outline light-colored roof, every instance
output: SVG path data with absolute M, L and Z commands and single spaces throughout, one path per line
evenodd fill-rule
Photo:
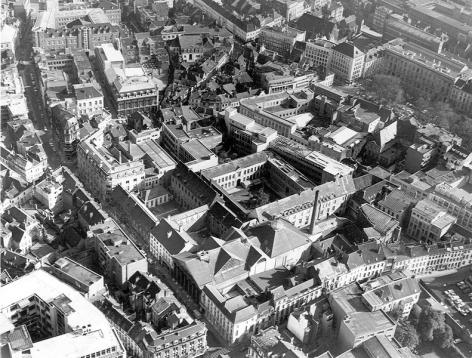
M 76 327 L 81 328 L 85 326 L 90 328 L 92 332 L 84 335 L 80 334 L 68 333 L 34 343 L 31 353 L 32 358 L 62 357 L 66 358 L 82 356 L 114 346 L 121 346 L 115 333 L 111 328 L 106 318 L 93 304 L 88 301 L 76 290 L 43 270 L 36 270 L 0 288 L 1 304 L 0 312 L 12 305 L 30 297 L 36 295 L 50 304 L 55 304 L 63 310 L 67 311 L 67 322 L 72 329 Z

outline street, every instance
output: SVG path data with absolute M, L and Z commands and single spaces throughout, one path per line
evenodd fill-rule
M 44 149 L 48 159 L 48 163 L 51 168 L 55 169 L 60 166 L 63 161 L 60 154 L 61 150 L 60 146 L 54 134 L 51 121 L 44 106 L 40 90 L 40 75 L 39 70 L 35 64 L 30 61 L 32 52 L 31 23 L 26 23 L 22 27 L 21 40 L 22 46 L 18 48 L 17 56 L 21 64 L 19 67 L 19 73 L 22 78 L 23 84 L 25 88 L 25 94 L 29 111 L 29 117 L 33 124 L 43 144 Z

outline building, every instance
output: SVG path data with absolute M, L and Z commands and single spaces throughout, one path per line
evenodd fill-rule
M 201 177 L 188 168 L 183 163 L 178 163 L 177 166 L 171 175 L 171 183 L 169 189 L 173 195 L 175 200 L 180 206 L 186 210 L 194 209 L 203 205 L 210 205 L 215 200 L 218 195 Z
M 299 170 L 312 180 L 316 184 L 320 184 L 335 180 L 336 178 L 340 178 L 352 175 L 354 169 L 340 162 L 325 155 L 318 151 L 314 151 L 309 148 L 290 139 L 279 136 L 277 139 L 272 142 L 270 146 L 271 150 L 280 155 L 281 157 L 290 162 Z
M 159 221 L 146 205 L 141 201 L 135 193 L 131 193 L 127 191 L 121 186 L 116 186 L 111 193 L 111 199 L 113 208 L 113 212 L 120 221 L 122 223 L 128 227 L 132 228 L 136 236 L 134 238 L 139 240 L 141 244 L 146 244 L 149 240 L 149 231 L 154 228 Z M 149 249 L 149 247 L 145 245 L 145 249 Z
M 238 153 L 247 155 L 248 154 L 257 153 L 267 149 L 270 143 L 278 137 L 277 131 L 271 128 L 260 125 L 255 120 L 238 113 L 236 108 L 230 108 L 225 110 L 225 122 L 228 129 L 228 133 L 233 142 L 234 148 Z
M 162 127 L 161 138 L 161 146 L 176 159 L 183 162 L 188 167 L 194 171 L 197 172 L 203 169 L 211 167 L 218 164 L 218 158 L 214 152 L 215 148 L 222 142 L 222 135 L 217 129 L 212 126 L 201 127 L 196 122 L 201 118 L 190 108 L 183 107 L 183 120 L 173 113 L 173 119 L 168 123 L 164 123 Z
M 406 42 L 400 39 L 395 39 L 384 45 L 383 64 L 380 70 L 383 73 L 399 77 L 405 84 L 408 91 L 426 96 L 429 96 L 441 101 L 447 101 L 451 95 L 451 90 L 455 80 L 464 69 L 464 64 L 411 43 Z
M 252 119 L 258 124 L 275 129 L 279 135 L 290 137 L 300 125 L 295 120 L 291 120 L 291 117 L 308 112 L 314 96 L 313 92 L 309 89 L 302 89 L 293 93 L 283 92 L 260 96 L 241 100 L 239 110 L 240 113 Z
M 102 9 L 104 13 L 108 18 L 111 24 L 114 25 L 120 25 L 122 19 L 121 18 L 121 9 L 119 5 L 119 4 L 107 0 L 103 0 L 98 3 L 98 8 Z
M 453 86 L 452 86 L 449 100 L 454 107 L 460 111 L 462 111 L 465 113 L 470 113 L 472 110 L 472 75 L 470 71 L 463 71 L 455 81 Z
M 435 186 L 434 192 L 431 192 L 428 196 L 430 200 L 440 207 L 446 209 L 449 215 L 451 215 L 457 219 L 457 224 L 472 233 L 472 193 L 467 184 L 460 186 L 454 186 L 445 182 Z M 470 176 L 469 178 L 469 184 L 470 182 Z
M 298 41 L 302 42 L 306 40 L 305 39 L 306 32 L 304 31 L 289 27 L 289 26 L 278 28 L 262 28 L 259 40 L 262 45 L 267 49 L 275 52 L 282 56 L 288 57 L 292 51 L 294 44 Z
M 4 211 L 1 217 L 2 233 L 2 239 L 0 243 L 2 247 L 23 254 L 29 252 L 33 244 L 33 240 L 37 237 L 39 222 L 21 209 L 15 206 L 13 206 L 4 210 Z
M 282 335 L 277 329 L 276 327 L 270 327 L 261 331 L 256 335 L 252 335 L 247 357 L 250 358 L 269 358 L 279 354 L 283 357 L 301 358 L 305 358 L 308 356 L 302 351 L 301 347 L 295 345 L 284 337 Z
M 18 30 L 16 27 L 9 25 L 2 25 L 0 32 L 0 53 L 5 54 L 9 57 L 15 58 L 16 48 L 18 44 Z
M 321 39 L 317 39 L 311 40 L 311 39 L 306 42 L 305 48 L 303 54 L 303 58 L 307 59 L 316 67 L 321 67 L 324 71 L 329 71 L 331 67 L 331 62 L 333 50 L 332 50 L 336 43 L 327 40 Z
M 119 38 L 119 26 L 113 25 L 109 23 L 89 23 L 77 20 L 64 27 L 42 29 L 33 27 L 33 33 L 34 47 L 43 51 L 49 51 L 53 50 L 58 51 L 65 49 L 78 49 L 86 51 L 92 51 L 97 46 L 107 43 L 111 43 Z
M 470 33 L 472 30 L 472 25 L 469 20 L 466 19 L 471 17 L 464 14 L 462 18 L 456 17 L 461 15 L 461 10 L 454 5 L 451 9 L 446 9 L 442 6 L 438 6 L 434 3 L 426 3 L 422 4 L 417 4 L 408 9 L 408 14 L 412 21 L 419 21 L 426 26 L 430 26 L 433 28 L 439 28 L 447 34 L 448 34 L 450 38 L 463 44 L 470 43 Z
M 276 0 L 273 5 L 275 10 L 281 14 L 285 19 L 288 22 L 295 20 L 302 16 L 306 11 L 305 2 L 300 0 Z
M 412 211 L 407 231 L 407 235 L 420 241 L 425 241 L 434 242 L 440 240 L 448 231 L 456 221 L 455 217 L 447 213 L 447 211 L 439 207 L 434 203 L 427 199 L 423 199 L 416 204 Z
M 103 112 L 103 95 L 96 85 L 91 83 L 86 83 L 82 84 L 77 84 L 73 85 L 76 101 L 76 107 L 77 105 L 76 113 L 79 115 L 85 115 L 91 117 L 95 115 L 101 115 Z
M 63 186 L 61 182 L 61 178 L 47 178 L 35 185 L 33 192 L 33 197 L 37 200 L 43 205 L 45 209 L 50 210 L 54 215 L 59 213 L 64 210 L 63 197 Z
M 371 280 L 366 283 L 361 285 L 363 292 L 361 296 L 361 300 L 371 312 L 382 310 L 386 312 L 394 312 L 401 318 L 407 318 L 414 304 L 418 302 L 421 291 L 418 281 L 414 278 L 408 278 L 404 272 L 393 272 Z
M 99 268 L 106 280 L 120 288 L 135 273 L 139 271 L 147 272 L 148 268 L 148 263 L 145 255 L 127 235 L 122 230 L 113 220 L 109 219 L 103 223 L 92 226 L 89 232 L 86 247 L 94 250 Z
M 96 273 L 71 259 L 67 257 L 62 257 L 55 262 L 50 268 L 50 273 L 62 281 L 73 287 L 81 293 L 86 298 L 90 300 L 106 291 L 103 276 Z
M 365 54 L 351 42 L 343 42 L 332 47 L 332 55 L 329 70 L 335 74 L 335 78 L 340 81 L 350 83 L 363 76 L 365 58 Z
M 139 111 L 147 114 L 153 111 L 157 108 L 159 91 L 158 80 L 150 75 L 145 74 L 144 70 L 138 67 L 122 69 L 118 67 L 113 67 L 105 72 L 106 79 L 112 95 L 112 102 L 119 116 L 125 117 Z
M 403 347 L 394 339 L 390 339 L 381 333 L 380 335 L 374 336 L 368 339 L 359 345 L 341 354 L 336 358 L 350 358 L 358 356 L 372 357 L 393 358 L 409 358 L 414 356 L 408 347 Z M 324 356 L 318 358 L 326 358 Z M 332 358 L 329 355 L 327 358 Z
M 267 27 L 281 25 L 283 17 L 276 13 L 273 18 L 269 17 L 264 18 L 261 16 L 236 17 L 232 11 L 211 0 L 195 0 L 194 5 L 206 13 L 219 24 L 231 32 L 236 37 L 245 42 L 255 40 L 260 34 L 261 27 Z
M 158 102 L 159 80 L 145 73 L 141 67 L 126 67 L 123 55 L 111 43 L 107 43 L 95 48 L 95 55 L 100 65 L 100 69 L 106 80 L 107 84 L 112 96 L 112 103 L 118 115 L 125 117 L 135 112 L 140 111 L 146 114 L 156 109 Z
M 343 351 L 357 346 L 373 336 L 381 334 L 393 340 L 396 324 L 384 311 L 380 310 L 379 311 L 369 312 L 354 312 L 348 315 L 344 318 L 339 317 L 341 319 L 338 337 L 339 345 Z
M 129 191 L 140 188 L 144 185 L 145 177 L 145 167 L 142 160 L 128 160 L 121 153 L 121 151 L 110 151 L 103 146 L 104 132 L 99 130 L 84 140 L 80 142 L 77 148 L 77 155 L 80 178 L 88 190 L 96 197 L 103 201 L 109 200 L 109 196 L 111 192 L 116 186 L 121 185 L 125 190 Z
M 33 154 L 30 150 L 26 156 L 7 149 L 2 146 L 0 146 L 1 155 L 0 160 L 3 165 L 19 175 L 24 180 L 29 183 L 32 183 L 41 178 L 47 169 L 47 158 L 44 152 L 39 151 Z
M 315 339 L 318 332 L 318 327 L 319 323 L 308 311 L 301 309 L 293 312 L 289 317 L 287 324 L 287 330 L 295 336 L 301 344 L 308 344 Z
M 10 357 L 22 356 L 27 354 L 33 357 L 83 357 L 89 355 L 102 355 L 115 358 L 126 357 L 126 350 L 116 332 L 110 325 L 104 315 L 90 302 L 71 286 L 65 283 L 43 270 L 36 270 L 1 287 L 2 307 L 0 311 L 3 323 L 8 321 L 8 325 L 2 325 L 2 332 L 6 338 L 6 344 L 2 348 Z

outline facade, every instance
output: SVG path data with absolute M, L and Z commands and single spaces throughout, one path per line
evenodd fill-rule
M 280 28 L 262 28 L 259 40 L 261 44 L 264 45 L 266 49 L 277 52 L 281 56 L 289 56 L 294 46 L 295 42 L 299 41 L 303 42 L 305 39 L 306 32 L 287 26 Z
M 134 67 L 126 68 L 125 61 L 121 52 L 114 48 L 113 44 L 108 43 L 95 48 L 95 55 L 100 65 L 100 69 L 105 77 L 112 96 L 112 103 L 116 112 L 120 116 L 125 117 L 139 111 L 146 114 L 156 109 L 158 102 L 158 80 L 149 75 L 145 74 L 144 70 L 140 67 Z
M 420 241 L 426 241 L 435 242 L 441 239 L 448 231 L 456 221 L 455 217 L 447 213 L 446 209 L 442 209 L 428 199 L 423 199 L 416 204 L 412 211 L 407 231 L 407 235 Z
M 121 16 L 121 9 L 119 5 L 119 4 L 109 1 L 105 0 L 98 2 L 98 8 L 102 9 L 104 13 L 108 18 L 111 24 L 114 25 L 120 25 L 121 21 L 122 21 Z
M 77 152 L 79 175 L 86 188 L 96 197 L 103 201 L 109 200 L 109 196 L 111 192 L 116 186 L 121 185 L 125 190 L 129 191 L 140 188 L 144 185 L 145 177 L 145 167 L 142 160 L 128 161 L 124 161 L 120 153 L 114 155 L 103 146 L 104 135 L 103 131 L 98 131 L 81 142 L 80 142 L 77 148 Z
M 399 39 L 391 41 L 385 45 L 383 59 L 384 64 L 380 70 L 386 74 L 400 77 L 406 86 L 407 90 L 413 92 L 422 94 L 443 101 L 449 100 L 455 80 L 463 70 L 466 65 L 411 43 L 407 43 Z M 456 90 L 455 97 L 459 96 Z
M 334 43 L 330 41 L 321 39 L 317 39 L 313 40 L 306 41 L 306 46 L 303 55 L 304 58 L 312 62 L 315 67 L 319 66 L 326 71 L 326 70 L 330 70 L 333 51 Z
M 120 287 L 127 282 L 132 275 L 139 271 L 148 272 L 148 263 L 145 255 L 125 233 L 121 229 L 113 220 L 109 219 L 103 223 L 95 225 L 91 228 L 86 246 L 94 250 L 99 267 L 105 278 L 109 280 L 118 287 Z
M 335 75 L 335 78 L 342 82 L 350 83 L 362 77 L 364 68 L 365 54 L 353 44 L 348 42 L 344 42 L 332 47 L 332 55 L 330 69 Z
M 260 125 L 253 120 L 243 115 L 238 113 L 236 108 L 225 109 L 225 122 L 228 129 L 229 135 L 232 139 L 234 147 L 237 152 L 245 155 L 259 152 L 267 149 L 270 143 L 277 138 L 277 131 L 271 128 Z
M 51 273 L 60 280 L 72 286 L 84 295 L 88 299 L 92 299 L 96 296 L 106 291 L 103 276 L 96 273 L 71 259 L 67 257 L 62 257 L 55 262 L 51 267 Z
M 10 151 L 4 147 L 0 147 L 1 155 L 0 160 L 2 164 L 14 172 L 19 174 L 26 182 L 31 183 L 41 178 L 45 172 L 47 168 L 47 158 L 45 153 L 37 153 L 40 155 L 29 155 L 25 156 L 21 154 Z
M 46 51 L 55 50 L 57 51 L 65 49 L 80 49 L 86 51 L 92 51 L 95 47 L 106 43 L 110 43 L 119 38 L 119 27 L 111 24 L 84 24 L 82 25 L 74 25 L 68 28 L 66 27 L 55 29 L 48 28 L 44 30 L 38 30 L 33 32 L 34 47 Z
M 351 176 L 354 170 L 350 167 L 318 151 L 311 150 L 311 149 L 290 139 L 279 136 L 276 140 L 271 143 L 271 150 L 280 155 L 281 157 L 290 162 L 299 170 L 312 180 L 316 184 L 320 184 L 335 180 L 337 178 Z
M 102 114 L 104 105 L 103 100 L 103 95 L 99 89 L 97 89 L 96 85 L 91 83 L 86 83 L 84 84 L 77 84 L 73 85 L 74 90 L 76 99 L 76 107 L 77 105 L 76 113 L 79 115 L 86 115 L 90 117 Z
M 338 339 L 341 349 L 344 350 L 350 349 L 361 344 L 371 337 L 381 334 L 385 335 L 388 339 L 393 339 L 396 328 L 396 323 L 383 311 L 377 311 L 373 312 L 355 312 L 341 320 Z
M 59 212 L 63 211 L 64 207 L 63 200 L 63 184 L 56 180 L 51 178 L 52 179 L 46 179 L 37 184 L 34 188 L 34 192 L 33 196 L 48 210 L 51 210 L 54 214 L 58 214 Z
M 449 215 L 451 215 L 457 219 L 457 224 L 472 233 L 472 193 L 467 188 L 467 186 L 459 187 L 454 187 L 446 183 L 441 183 L 435 187 L 435 190 L 429 194 L 429 199 L 442 208 L 446 209 Z
M 296 121 L 290 120 L 290 118 L 309 111 L 311 103 L 314 97 L 313 92 L 309 89 L 304 89 L 290 94 L 286 92 L 270 94 L 241 100 L 240 105 L 239 112 L 244 115 L 252 119 L 257 123 L 263 126 L 269 127 L 276 130 L 278 134 L 288 137 L 296 131 L 297 125 Z

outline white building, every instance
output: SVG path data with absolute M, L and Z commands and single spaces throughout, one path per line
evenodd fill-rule
M 326 70 L 330 69 L 332 56 L 333 52 L 334 43 L 330 41 L 322 39 L 316 39 L 314 40 L 310 40 L 306 42 L 305 50 L 303 54 L 304 58 L 309 60 L 313 62 L 314 67 L 320 66 Z
M 350 83 L 361 77 L 362 77 L 365 58 L 365 54 L 353 44 L 349 42 L 343 42 L 333 47 L 332 59 L 331 60 L 330 70 L 335 74 L 335 78 L 340 81 Z
M 79 175 L 84 184 L 89 191 L 100 200 L 108 200 L 111 192 L 116 186 L 121 185 L 126 191 L 130 191 L 141 188 L 144 184 L 145 178 L 145 168 L 142 160 L 129 161 L 124 159 L 120 151 L 115 155 L 103 146 L 104 135 L 103 131 L 99 130 L 81 142 L 77 148 Z
M 438 206 L 433 202 L 427 199 L 423 199 L 416 204 L 415 208 L 413 208 L 409 222 L 407 233 L 410 237 L 423 241 L 437 241 L 442 238 L 456 221 L 455 217 L 447 213 L 447 211 Z
M 8 325 L 2 325 L 0 334 L 6 333 L 7 345 L 1 349 L 10 357 L 19 358 L 27 355 L 32 358 L 65 357 L 76 358 L 87 357 L 126 358 L 126 351 L 116 332 L 111 327 L 104 315 L 91 303 L 76 290 L 43 270 L 36 270 L 0 288 L 0 295 L 2 303 L 0 310 L 0 317 L 2 321 L 12 323 Z M 33 342 L 28 331 L 34 329 L 49 337 L 39 341 Z M 17 327 L 12 332 L 11 325 Z
M 75 94 L 76 102 L 76 111 L 77 115 L 86 115 L 90 117 L 102 114 L 104 105 L 103 100 L 104 100 L 103 95 L 99 89 L 95 85 L 91 83 L 85 83 L 83 84 L 77 84 L 73 85 Z

